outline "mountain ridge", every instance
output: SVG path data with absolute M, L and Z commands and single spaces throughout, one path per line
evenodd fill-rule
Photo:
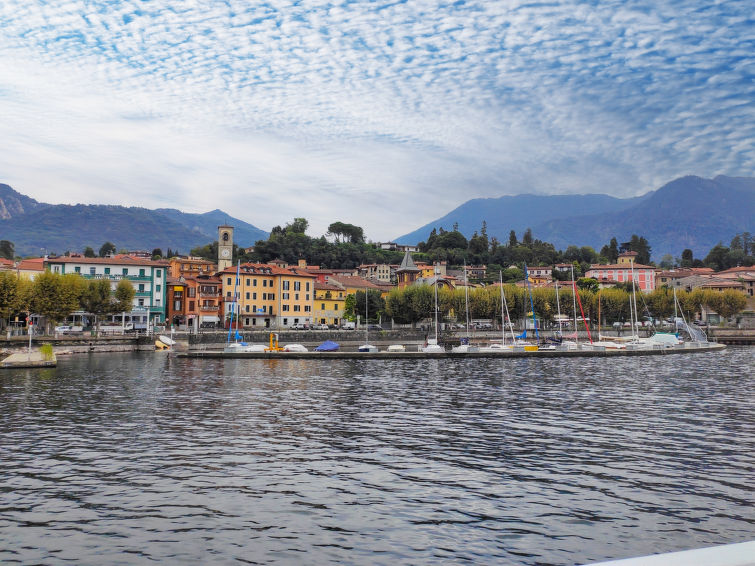
M 0 184 L 0 238 L 13 242 L 17 255 L 38 255 L 51 252 L 82 251 L 87 246 L 97 249 L 106 241 L 113 242 L 118 248 L 151 250 L 155 248 L 172 248 L 187 253 L 191 248 L 204 245 L 217 239 L 217 225 L 230 224 L 234 226 L 234 242 L 244 246 L 251 245 L 258 240 L 267 238 L 268 233 L 253 225 L 237 219 L 218 209 L 203 214 L 185 213 L 175 209 L 156 209 L 92 204 L 60 205 L 41 203 L 16 191 L 7 184 Z
M 649 240 L 655 259 L 667 253 L 677 258 L 686 247 L 692 249 L 696 257 L 703 256 L 719 242 L 727 243 L 735 234 L 755 230 L 755 178 L 719 176 L 709 179 L 690 175 L 675 179 L 655 190 L 638 197 L 623 199 L 600 194 L 539 196 L 527 194 L 467 201 L 446 215 L 396 239 L 397 243 L 414 244 L 427 239 L 432 228 L 452 229 L 453 223 L 458 222 L 459 230 L 469 239 L 485 220 L 488 235 L 506 244 L 511 228 L 520 236 L 524 230 L 531 227 L 534 238 L 553 243 L 557 249 L 564 249 L 570 245 L 590 246 L 598 250 L 613 237 L 627 242 L 633 233 Z M 482 211 L 476 204 L 485 200 L 486 208 Z M 505 210 L 500 205 L 509 205 Z

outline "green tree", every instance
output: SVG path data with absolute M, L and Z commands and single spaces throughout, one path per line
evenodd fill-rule
M 602 256 L 606 259 L 609 264 L 614 264 L 618 261 L 618 257 L 619 253 L 617 239 L 614 237 L 611 239 L 609 244 L 605 246 L 601 249 L 600 254 Z
M 633 234 L 631 237 L 629 242 L 622 243 L 619 250 L 622 252 L 632 251 L 637 252 L 636 263 L 643 265 L 648 265 L 650 262 L 651 252 L 651 248 L 647 240 L 643 237 Z
M 363 320 L 366 312 L 369 318 L 369 321 L 376 321 L 380 319 L 380 315 L 385 311 L 385 302 L 382 298 L 380 292 L 376 290 L 368 290 L 367 295 L 369 303 L 367 311 L 365 311 L 365 292 L 361 291 L 357 291 L 355 294 L 355 300 L 353 310 L 355 315 L 358 314 Z
M 35 278 L 32 285 L 32 292 L 30 306 L 33 312 L 46 318 L 48 325 L 54 325 L 63 320 L 80 306 L 80 300 L 84 287 L 84 281 L 78 274 L 70 274 L 62 275 L 44 271 Z
M 681 267 L 688 268 L 693 266 L 693 260 L 694 262 L 693 253 L 692 249 L 687 248 L 682 251 L 681 258 Z
M 82 309 L 91 314 L 95 315 L 97 328 L 99 328 L 100 317 L 104 315 L 116 312 L 115 307 L 115 301 L 111 289 L 110 283 L 108 279 L 89 279 L 81 298 L 81 303 Z
M 117 249 L 115 245 L 107 240 L 100 248 L 99 251 L 99 257 L 106 257 L 111 254 L 115 253 Z
M 509 247 L 514 247 L 518 245 L 518 241 L 517 238 L 516 233 L 514 230 L 510 230 L 509 239 L 509 244 L 508 242 Z
M 162 250 L 159 248 L 154 248 L 152 252 L 152 258 L 153 260 L 157 260 L 162 259 Z
M 135 290 L 132 284 L 126 279 L 121 279 L 116 287 L 114 294 L 115 298 L 114 312 L 130 312 L 133 307 L 133 299 L 135 295 Z
M 289 233 L 300 234 L 304 234 L 308 227 L 308 221 L 304 218 L 298 217 L 300 218 L 294 218 L 293 222 L 286 225 L 285 231 Z
M 92 247 L 88 246 L 86 246 L 83 253 L 84 257 L 88 258 L 92 258 L 96 257 L 96 254 Z
M 18 282 L 18 278 L 14 273 L 7 271 L 0 271 L 0 315 L 4 324 L 15 311 L 17 306 Z
M 578 279 L 576 283 L 578 288 L 582 290 L 589 291 L 597 293 L 599 289 L 599 284 L 596 278 L 587 278 L 583 277 Z
M 726 247 L 719 243 L 711 249 L 703 261 L 706 266 L 710 267 L 716 271 L 720 271 L 729 267 L 728 260 L 729 248 Z
M 362 228 L 351 224 L 340 222 L 334 222 L 328 226 L 328 233 L 334 237 L 339 244 L 342 240 L 353 243 L 364 243 L 364 234 Z
M 709 291 L 704 294 L 703 303 L 709 308 L 717 313 L 723 320 L 727 320 L 736 314 L 743 311 L 747 303 L 747 296 L 743 292 L 731 289 L 728 289 L 722 292 Z
M 11 260 L 14 260 L 15 256 L 15 250 L 13 242 L 6 240 L 0 240 L 0 257 Z

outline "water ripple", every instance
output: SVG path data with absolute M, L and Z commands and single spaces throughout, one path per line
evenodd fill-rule
M 427 360 L 423 362 L 359 360 L 187 360 L 159 354 L 111 354 L 64 358 L 56 370 L 16 370 L 0 373 L 0 560 L 4 563 L 133 563 L 137 562 L 286 564 L 291 563 L 570 564 L 748 540 L 755 535 L 752 482 L 755 465 L 753 349 L 731 348 L 722 353 L 623 359 Z

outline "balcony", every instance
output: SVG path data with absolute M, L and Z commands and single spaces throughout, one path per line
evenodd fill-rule
M 220 292 L 211 293 L 207 292 L 200 292 L 199 295 L 200 297 L 213 298 L 218 298 L 222 297 Z
M 219 306 L 215 305 L 203 305 L 199 307 L 200 311 L 210 312 L 214 312 L 219 310 Z

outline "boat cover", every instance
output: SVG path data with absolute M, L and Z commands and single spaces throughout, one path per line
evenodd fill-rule
M 321 344 L 314 349 L 316 351 L 335 351 L 339 350 L 339 344 L 329 340 L 327 340 Z

